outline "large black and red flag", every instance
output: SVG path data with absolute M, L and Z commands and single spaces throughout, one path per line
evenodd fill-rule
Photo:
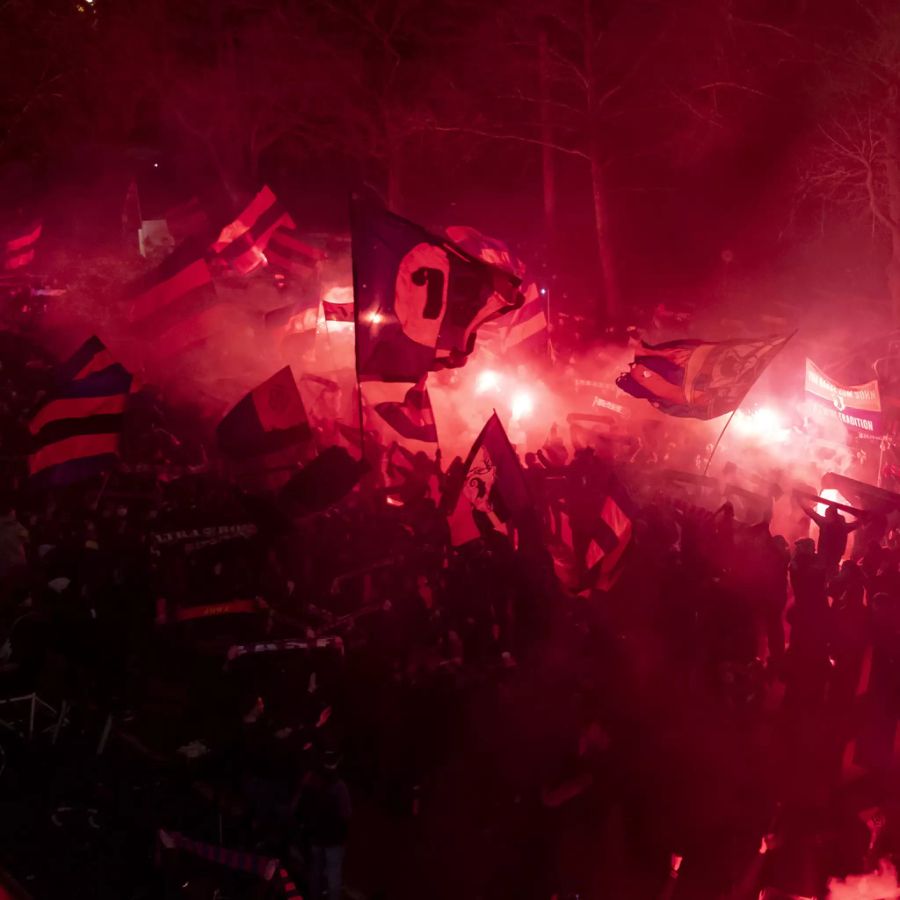
M 351 202 L 351 222 L 357 370 L 360 381 L 416 382 L 430 370 L 463 365 L 474 348 L 478 326 L 519 308 L 523 300 L 518 291 L 520 280 L 514 275 L 473 256 L 458 245 L 384 209 L 374 198 L 355 196 Z
M 659 410 L 673 416 L 711 419 L 735 410 L 765 369 L 785 345 L 792 335 L 755 340 L 731 340 L 716 342 L 697 340 L 677 340 L 655 345 L 642 343 L 642 351 L 636 354 L 628 372 L 620 375 L 616 382 L 619 388 L 635 397 L 646 399 Z
M 132 383 L 132 375 L 121 366 L 114 363 L 93 372 L 89 363 L 81 370 L 89 373 L 64 384 L 38 411 L 29 423 L 29 429 L 33 437 L 33 449 L 28 461 L 32 483 L 41 486 L 58 486 L 83 480 L 108 470 L 115 462 L 118 455 L 125 410 Z
M 217 436 L 220 447 L 225 454 L 236 459 L 246 459 L 278 451 L 303 443 L 312 435 L 304 406 L 290 367 L 286 366 L 243 397 L 225 416 L 217 427 Z
M 444 507 L 447 512 L 453 546 L 459 546 L 480 537 L 492 529 L 507 534 L 510 523 L 533 510 L 533 503 L 519 459 L 507 436 L 498 416 L 494 412 L 472 446 L 456 485 L 448 485 L 444 500 Z
M 0 259 L 0 269 L 7 272 L 13 272 L 27 268 L 33 261 L 37 244 L 42 232 L 42 224 L 37 222 L 20 229 L 19 233 L 15 234 L 4 242 Z
M 172 356 L 204 341 L 219 329 L 218 298 L 208 265 L 202 258 L 183 265 L 178 250 L 146 277 L 137 282 L 129 288 L 130 305 L 129 316 L 132 332 L 147 341 L 151 341 L 154 354 L 158 356 Z
M 89 338 L 66 360 L 57 367 L 55 374 L 56 383 L 62 385 L 98 372 L 102 372 L 114 367 L 124 370 L 120 363 L 118 363 L 100 339 L 94 335 Z
M 264 186 L 237 218 L 223 229 L 212 247 L 213 251 L 226 261 L 233 269 L 241 274 L 248 274 L 266 262 L 265 250 L 270 239 L 277 230 L 284 227 L 294 228 L 293 220 L 269 187 Z

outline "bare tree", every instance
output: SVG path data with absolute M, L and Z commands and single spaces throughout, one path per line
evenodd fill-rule
M 860 221 L 868 221 L 874 230 L 882 230 L 888 237 L 889 252 L 885 272 L 894 321 L 900 324 L 900 101 L 900 13 L 893 4 L 860 3 L 859 8 L 864 15 L 858 30 L 843 47 L 820 51 L 828 66 L 822 73 L 825 87 L 820 96 L 820 113 L 817 134 L 804 175 L 803 193 L 821 198 L 826 204 L 856 213 Z

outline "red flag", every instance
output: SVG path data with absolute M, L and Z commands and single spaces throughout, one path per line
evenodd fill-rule
M 265 186 L 235 220 L 223 229 L 212 249 L 241 274 L 248 274 L 267 262 L 264 252 L 269 241 L 276 230 L 282 227 L 295 227 L 292 219 L 269 188 Z

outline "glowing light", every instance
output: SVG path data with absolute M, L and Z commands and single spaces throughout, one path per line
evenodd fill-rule
M 351 286 L 334 285 L 323 294 L 322 300 L 327 303 L 346 306 L 351 312 L 350 321 L 326 320 L 325 324 L 327 332 L 332 335 L 341 334 L 352 334 L 355 326 L 352 318 L 353 290 Z
M 368 315 L 368 319 L 371 323 L 376 325 L 381 324 L 384 320 L 384 316 L 380 313 L 375 310 Z
M 778 412 L 768 407 L 761 407 L 749 413 L 738 410 L 734 419 L 734 427 L 736 431 L 745 436 L 771 443 L 782 443 L 789 439 L 790 430 Z
M 499 389 L 501 380 L 499 374 L 492 370 L 484 370 L 478 376 L 476 380 L 475 393 L 480 394 Z
M 541 295 L 546 295 L 547 293 L 547 289 L 543 287 L 539 291 Z
M 511 406 L 512 420 L 519 420 L 531 416 L 534 410 L 534 399 L 530 393 L 523 391 L 519 391 L 513 396 Z
M 324 294 L 322 299 L 326 302 L 338 304 L 353 304 L 353 289 L 349 286 L 345 286 L 335 285 L 328 289 Z
M 848 501 L 838 490 L 829 488 L 820 491 L 819 495 L 824 499 L 847 505 L 851 505 Z M 816 513 L 824 516 L 828 508 L 828 504 L 824 503 L 816 503 Z

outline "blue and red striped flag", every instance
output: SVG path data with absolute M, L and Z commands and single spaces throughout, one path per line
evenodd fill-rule
M 294 228 L 293 220 L 268 186 L 264 186 L 236 219 L 224 228 L 212 246 L 213 251 L 227 262 L 233 269 L 241 274 L 248 274 L 257 268 L 266 264 L 265 250 L 270 239 L 279 228 Z
M 133 332 L 145 340 L 150 339 L 153 343 L 147 347 L 156 355 L 162 357 L 175 355 L 206 340 L 221 329 L 219 300 L 207 262 L 199 258 L 182 266 L 177 251 L 148 276 L 135 284 L 129 291 L 131 298 L 130 320 Z
M 35 415 L 28 426 L 33 438 L 33 451 L 27 460 L 33 485 L 54 486 L 72 483 L 92 477 L 109 469 L 117 460 L 126 406 L 133 376 L 116 364 L 76 379 L 63 386 Z
M 91 336 L 64 362 L 56 369 L 56 380 L 58 384 L 64 385 L 74 380 L 84 378 L 94 373 L 101 372 L 114 366 L 122 366 L 115 359 L 100 339 L 96 336 Z

